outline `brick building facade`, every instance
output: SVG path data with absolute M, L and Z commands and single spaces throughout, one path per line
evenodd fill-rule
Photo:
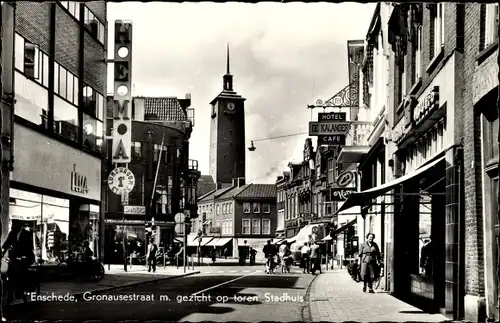
M 9 227 L 27 218 L 27 207 L 37 220 L 32 220 L 36 244 L 36 255 L 48 263 L 55 263 L 65 258 L 69 251 L 79 247 L 84 240 L 88 240 L 97 257 L 101 257 L 100 231 L 102 227 L 101 186 L 101 168 L 106 85 L 107 79 L 107 45 L 105 37 L 107 29 L 105 0 L 84 3 L 71 1 L 52 2 L 15 2 L 14 55 L 13 69 L 15 84 L 15 111 L 12 141 L 14 146 L 9 209 Z

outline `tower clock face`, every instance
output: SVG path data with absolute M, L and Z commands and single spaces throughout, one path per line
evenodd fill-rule
M 227 108 L 229 111 L 233 111 L 235 108 L 235 104 L 233 102 L 229 102 L 227 106 Z

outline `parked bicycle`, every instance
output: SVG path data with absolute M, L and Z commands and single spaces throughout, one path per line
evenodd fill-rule
M 39 276 L 41 263 L 37 262 L 34 266 L 29 267 L 26 272 L 26 277 L 20 277 L 18 282 L 10 280 L 6 273 L 1 275 L 3 276 L 1 278 L 3 283 L 2 286 L 3 287 L 2 294 L 2 302 L 1 306 L 4 307 L 8 305 L 12 301 L 18 299 L 22 299 L 25 304 L 31 301 L 33 295 L 40 295 L 40 281 Z M 2 258 L 2 261 L 8 263 L 11 261 L 8 259 Z M 18 258 L 16 259 L 20 261 L 22 259 Z
M 105 274 L 105 269 L 102 263 L 95 258 L 96 257 L 91 257 L 91 262 L 87 261 L 84 254 L 80 252 L 73 252 L 68 258 L 61 261 L 57 266 L 57 271 L 59 275 L 67 275 L 75 277 L 84 281 L 92 281 L 96 282 L 102 280 Z

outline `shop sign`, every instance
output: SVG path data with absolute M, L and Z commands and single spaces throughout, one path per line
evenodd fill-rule
M 135 206 L 127 205 L 125 206 L 124 207 L 124 214 L 129 215 L 145 215 L 146 213 L 146 207 L 144 206 Z
M 350 122 L 340 121 L 332 121 L 330 122 L 309 122 L 309 136 L 332 135 L 344 135 L 350 130 L 351 124 Z
M 331 112 L 329 113 L 318 113 L 318 120 L 319 122 L 326 121 L 346 121 L 346 119 L 347 113 L 343 112 Z
M 135 177 L 133 173 L 128 169 L 124 167 L 118 167 L 113 170 L 108 177 L 108 185 L 110 189 L 114 194 L 121 195 L 125 195 L 130 192 L 134 188 L 135 184 Z
M 131 160 L 131 148 L 132 144 L 131 137 L 132 126 L 131 109 L 132 95 L 131 97 L 132 45 L 132 23 L 119 20 L 115 20 L 115 40 L 114 71 L 114 99 L 112 104 L 113 118 L 112 158 L 114 163 L 129 163 Z
M 354 193 L 357 191 L 356 188 L 332 188 L 331 191 L 331 200 L 334 201 L 346 201 L 350 194 Z
M 340 135 L 322 135 L 318 136 L 318 145 L 338 145 L 345 146 L 346 142 L 346 137 L 345 133 Z
M 88 193 L 88 190 L 87 177 L 77 172 L 76 171 L 76 164 L 73 164 L 73 169 L 71 173 L 71 191 L 77 192 L 80 193 Z
M 340 188 L 356 188 L 356 181 L 357 177 L 356 175 L 356 171 L 347 170 L 339 174 L 339 175 L 336 180 L 336 186 Z
M 425 96 L 422 100 L 420 100 L 413 110 L 413 120 L 417 126 L 428 118 L 434 111 L 438 109 L 439 105 L 439 86 L 434 86 L 431 92 Z

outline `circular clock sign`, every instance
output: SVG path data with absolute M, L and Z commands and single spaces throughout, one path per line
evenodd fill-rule
M 233 111 L 235 108 L 235 104 L 233 102 L 229 102 L 227 106 L 228 110 Z
M 124 167 L 119 167 L 110 172 L 108 179 L 108 186 L 112 192 L 118 195 L 122 195 L 131 192 L 135 185 L 135 177 L 133 173 L 128 169 Z

